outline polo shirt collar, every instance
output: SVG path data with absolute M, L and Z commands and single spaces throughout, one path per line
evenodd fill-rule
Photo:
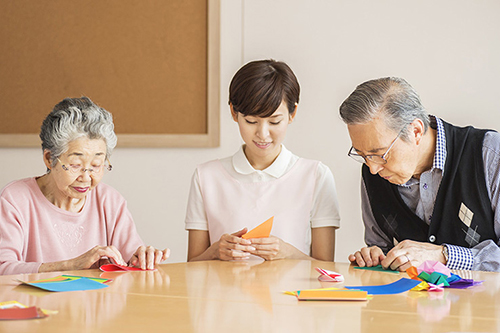
M 282 145 L 280 153 L 274 162 L 267 168 L 261 171 L 275 178 L 279 178 L 284 175 L 290 162 L 292 158 L 292 153 Z M 242 145 L 236 154 L 232 158 L 232 162 L 234 170 L 239 173 L 246 175 L 251 174 L 259 171 L 254 169 L 248 160 L 244 152 L 244 145 Z

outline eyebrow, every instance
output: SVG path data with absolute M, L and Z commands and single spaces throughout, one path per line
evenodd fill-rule
M 69 153 L 68 157 L 71 156 L 84 156 L 84 154 L 83 153 L 75 152 L 70 154 Z M 101 152 L 96 153 L 94 156 L 101 156 L 106 154 L 102 152 Z

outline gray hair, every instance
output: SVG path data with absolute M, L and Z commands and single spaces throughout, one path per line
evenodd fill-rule
M 41 127 L 40 138 L 42 141 L 42 150 L 48 149 L 51 153 L 52 163 L 56 164 L 56 159 L 67 151 L 68 144 L 72 141 L 79 138 L 84 137 L 91 139 L 104 139 L 107 148 L 106 157 L 109 157 L 117 142 L 117 138 L 114 132 L 114 126 L 111 113 L 100 107 L 86 97 L 80 98 L 67 98 L 58 103 L 53 109 L 51 113 L 45 118 Z
M 385 112 L 386 125 L 395 132 L 399 132 L 416 119 L 421 119 L 424 125 L 424 129 L 426 133 L 430 125 L 429 115 L 423 106 L 419 96 L 410 84 L 402 78 L 392 77 L 386 77 L 365 82 L 357 86 L 356 88 L 342 104 L 339 109 L 342 120 L 348 125 L 365 124 L 369 122 L 373 119 L 381 112 Z M 403 132 L 401 136 L 401 140 L 408 141 L 408 133 Z

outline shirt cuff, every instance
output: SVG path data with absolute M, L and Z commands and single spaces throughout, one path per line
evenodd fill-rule
M 460 270 L 472 270 L 473 262 L 473 257 L 472 252 L 469 248 L 452 245 L 447 244 L 443 244 L 443 246 L 446 246 L 448 250 L 448 260 L 446 266 L 451 269 Z

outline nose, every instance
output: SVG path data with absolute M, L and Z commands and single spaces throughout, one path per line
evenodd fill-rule
M 267 138 L 269 135 L 269 126 L 265 123 L 261 124 L 260 124 L 257 129 L 257 133 L 256 134 L 258 138 L 263 140 Z
M 89 170 L 90 169 L 85 169 L 81 170 L 79 177 L 80 179 L 80 181 L 87 181 L 91 179 L 91 174 Z
M 380 171 L 384 169 L 384 166 L 380 164 L 374 163 L 370 161 L 365 161 L 366 164 L 369 168 L 371 173 L 374 175 L 378 174 Z

